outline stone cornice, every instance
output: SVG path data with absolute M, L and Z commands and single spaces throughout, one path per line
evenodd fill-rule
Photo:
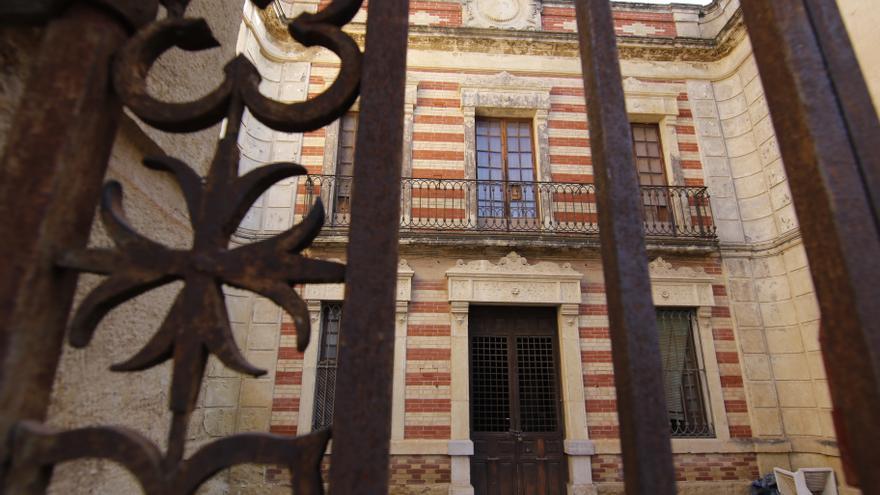
M 522 30 L 505 30 L 489 28 L 410 25 L 408 46 L 412 50 L 428 50 L 466 52 L 487 52 L 508 54 L 571 57 L 578 56 L 578 42 L 576 33 Z M 741 10 L 737 9 L 715 39 L 691 38 L 659 38 L 632 36 L 618 36 L 617 40 L 622 59 L 638 59 L 663 61 L 710 62 L 722 59 L 732 51 L 746 36 Z M 270 8 L 259 12 L 267 34 L 273 38 L 273 44 L 293 52 L 301 52 L 303 47 L 289 40 L 284 22 Z M 351 22 L 345 30 L 363 47 L 365 27 L 363 22 Z

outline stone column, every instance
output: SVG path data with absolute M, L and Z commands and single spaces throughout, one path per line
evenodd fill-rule
M 406 87 L 404 109 L 404 129 L 402 169 L 402 178 L 412 178 L 412 155 L 414 124 L 414 111 L 417 98 L 417 83 L 408 83 Z M 402 187 L 402 200 L 401 211 L 402 225 L 408 225 L 411 219 L 412 201 L 412 193 L 411 184 L 404 181 L 401 185 Z
M 536 177 L 538 182 L 552 182 L 552 177 L 550 157 L 549 134 L 548 125 L 549 107 L 537 109 L 534 118 L 534 128 L 535 142 L 537 146 L 536 153 Z M 539 205 L 543 225 L 546 230 L 551 230 L 553 221 L 553 189 L 545 188 L 538 191 L 540 204 Z
M 569 483 L 567 489 L 568 495 L 591 495 L 595 493 L 592 477 L 590 456 L 596 454 L 593 442 L 589 440 L 585 407 L 584 378 L 581 357 L 578 319 L 579 315 L 579 304 L 561 304 L 559 312 L 558 321 L 560 368 L 562 391 L 563 416 L 565 421 L 565 433 L 564 450 L 567 455 L 569 470 Z
M 449 443 L 449 454 L 451 458 L 451 481 L 449 495 L 474 495 L 474 490 L 470 480 L 470 457 L 474 452 L 473 442 L 470 440 L 469 409 L 468 316 L 469 302 L 451 302 L 452 322 L 451 367 L 451 405 L 452 409 L 451 428 L 451 439 Z
M 404 440 L 405 415 L 406 369 L 406 363 L 408 307 L 408 301 L 397 301 L 396 314 L 395 343 L 395 351 L 393 377 L 392 433 L 391 437 L 392 441 Z
M 297 434 L 300 435 L 311 432 L 313 415 L 316 384 L 316 372 L 320 351 L 322 332 L 321 301 L 309 300 L 307 304 L 312 327 L 312 339 L 303 356 L 303 362 L 298 419 Z

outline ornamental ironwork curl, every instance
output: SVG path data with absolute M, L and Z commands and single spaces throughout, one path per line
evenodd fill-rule
M 230 249 L 230 238 L 253 203 L 277 181 L 306 174 L 306 168 L 294 163 L 270 163 L 239 177 L 239 135 L 245 109 L 269 128 L 284 132 L 303 132 L 318 129 L 342 116 L 358 97 L 362 55 L 355 41 L 340 29 L 356 15 L 362 0 L 335 0 L 318 13 L 302 13 L 288 27 L 291 36 L 304 46 L 322 46 L 334 52 L 342 61 L 338 77 L 324 93 L 303 102 L 283 103 L 259 94 L 261 75 L 245 56 L 236 57 L 225 66 L 225 79 L 217 88 L 192 102 L 161 102 L 147 92 L 147 77 L 157 58 L 174 47 L 193 52 L 219 46 L 205 20 L 184 17 L 189 0 L 162 0 L 169 15 L 140 29 L 118 53 L 113 68 L 114 89 L 125 106 L 145 123 L 165 132 L 184 133 L 205 129 L 225 120 L 225 128 L 206 177 L 199 176 L 189 165 L 168 155 L 144 159 L 145 167 L 173 175 L 185 199 L 193 232 L 191 249 L 173 249 L 144 237 L 129 224 L 122 205 L 122 185 L 111 180 L 103 188 L 100 217 L 115 247 L 74 250 L 59 255 L 59 267 L 106 276 L 81 302 L 70 321 L 69 340 L 73 347 L 87 347 L 101 320 L 114 308 L 147 291 L 179 280 L 185 283 L 156 332 L 143 348 L 125 361 L 110 367 L 115 372 L 138 372 L 172 359 L 173 367 L 169 408 L 173 412 L 165 453 L 142 434 L 122 427 L 92 427 L 62 432 L 32 421 L 19 423 L 14 431 L 15 455 L 12 467 L 50 466 L 75 459 L 96 458 L 117 462 L 131 472 L 147 494 L 192 494 L 215 473 L 241 463 L 280 465 L 290 469 L 295 494 L 323 493 L 320 464 L 331 435 L 329 429 L 298 437 L 262 433 L 233 435 L 208 444 L 184 460 L 187 427 L 201 387 L 208 357 L 212 354 L 230 369 L 256 377 L 267 372 L 249 363 L 234 341 L 222 288 L 224 283 L 268 298 L 290 314 L 297 329 L 297 349 L 304 351 L 311 337 L 308 309 L 292 286 L 305 283 L 336 283 L 344 281 L 345 267 L 338 263 L 307 258 L 299 253 L 309 247 L 324 225 L 325 211 L 319 199 L 303 221 L 275 237 Z M 266 8 L 272 0 L 250 0 L 258 7 Z

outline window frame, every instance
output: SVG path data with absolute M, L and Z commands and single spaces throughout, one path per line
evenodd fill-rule
M 338 353 L 339 333 L 344 312 L 342 301 L 321 301 L 320 306 L 320 324 L 317 354 L 317 361 L 315 365 L 315 381 L 313 393 L 313 403 L 310 420 L 312 432 L 332 425 L 335 405 L 335 387 L 336 371 L 338 367 Z M 336 342 L 334 346 L 336 354 L 333 358 L 324 357 L 327 346 L 328 331 L 331 327 L 331 317 L 334 310 L 339 314 L 335 324 L 335 332 Z M 326 389 L 321 388 L 327 386 L 327 378 L 323 383 L 320 377 L 321 370 L 327 370 L 327 375 L 332 368 L 333 386 L 329 397 Z M 329 402 L 329 414 L 325 411 Z M 318 400 L 323 393 L 324 401 Z M 319 419 L 319 415 L 325 417 Z M 323 407 L 318 405 L 323 403 Z
M 473 164 L 474 176 L 477 186 L 477 200 L 476 204 L 478 220 L 487 221 L 537 221 L 541 220 L 542 205 L 541 196 L 538 184 L 540 180 L 540 174 L 538 167 L 537 153 L 539 152 L 539 143 L 536 138 L 535 119 L 527 117 L 513 117 L 474 115 L 474 160 Z M 502 179 L 498 181 L 491 179 L 479 180 L 479 155 L 481 151 L 478 146 L 478 129 L 481 122 L 494 122 L 498 122 L 501 130 L 501 141 Z M 508 123 L 527 124 L 529 134 L 528 138 L 530 145 L 530 168 L 533 179 L 529 181 L 510 181 L 509 173 Z M 489 216 L 481 217 L 479 213 L 480 209 L 479 184 L 483 182 L 502 182 L 502 200 L 504 211 L 502 217 Z M 511 182 L 522 184 L 529 183 L 533 184 L 534 210 L 533 215 L 529 217 L 514 217 L 511 213 L 511 203 L 515 201 L 510 198 L 512 189 L 510 187 Z
M 686 313 L 688 321 L 689 342 L 697 372 L 702 417 L 708 431 L 704 434 L 676 434 L 670 420 L 670 432 L 672 440 L 710 440 L 719 439 L 719 425 L 715 414 L 713 400 L 709 383 L 710 377 L 704 353 L 706 352 L 703 336 L 700 331 L 700 317 L 698 308 L 690 307 L 656 306 L 655 310 L 659 324 L 661 313 Z M 661 363 L 664 367 L 664 390 L 667 370 L 665 369 L 666 363 Z M 687 355 L 687 346 L 684 351 Z

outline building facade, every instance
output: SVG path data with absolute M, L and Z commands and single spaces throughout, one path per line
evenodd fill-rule
M 622 472 L 609 334 L 600 258 L 589 137 L 572 2 L 533 0 L 413 1 L 407 77 L 392 430 L 392 493 L 616 493 L 622 491 Z M 641 184 L 673 452 L 682 493 L 746 493 L 749 482 L 777 467 L 832 466 L 845 493 L 818 339 L 819 315 L 796 217 L 763 91 L 737 0 L 719 0 L 706 7 L 614 3 L 625 90 Z M 235 428 L 302 434 L 331 421 L 339 320 L 344 315 L 342 286 L 301 286 L 319 336 L 304 354 L 296 353 L 294 324 L 270 302 L 230 289 L 233 315 L 249 350 L 273 371 L 267 379 L 240 379 L 218 368 L 206 385 L 205 414 L 235 416 Z M 279 183 L 256 204 L 237 233 L 242 243 L 278 232 L 301 220 L 319 196 L 327 210 L 327 225 L 309 253 L 319 258 L 344 260 L 358 104 L 349 114 L 321 131 L 291 135 L 269 131 L 252 119 L 242 140 L 242 172 L 271 161 L 292 159 L 307 166 L 310 176 Z M 320 9 L 319 3 L 281 1 L 263 13 L 247 4 L 238 45 L 268 80 L 264 92 L 287 101 L 314 97 L 332 84 L 339 65 L 331 53 L 286 42 L 285 23 L 299 12 Z M 282 472 L 255 470 L 230 475 L 234 486 L 285 485 Z M 347 29 L 362 43 L 364 9 Z
M 392 494 L 540 493 L 622 493 L 621 459 L 587 120 L 572 2 L 564 0 L 438 0 L 411 2 L 405 121 L 392 426 Z M 748 494 L 748 483 L 774 468 L 833 467 L 842 493 L 859 493 L 843 480 L 818 338 L 819 314 L 797 223 L 783 165 L 737 0 L 717 0 L 707 7 L 614 3 L 627 105 L 640 177 L 667 402 L 667 414 L 681 493 Z M 315 337 L 304 355 L 295 350 L 296 327 L 270 301 L 227 287 L 227 298 L 237 340 L 251 362 L 271 372 L 256 380 L 226 369 L 213 359 L 191 426 L 190 449 L 207 440 L 249 430 L 301 435 L 331 422 L 339 323 L 344 314 L 342 285 L 297 287 L 308 304 Z M 240 2 L 193 2 L 189 14 L 206 17 L 226 49 L 164 58 L 151 76 L 157 96 L 185 100 L 216 84 L 234 46 L 254 62 L 266 80 L 263 90 L 274 98 L 302 101 L 330 87 L 339 63 L 330 52 L 289 43 L 283 24 L 300 12 L 320 10 L 322 2 L 281 0 L 263 12 L 246 2 L 239 25 Z M 309 176 L 282 181 L 265 194 L 245 218 L 234 239 L 241 244 L 277 234 L 303 219 L 319 196 L 327 209 L 326 227 L 309 252 L 312 257 L 345 260 L 358 104 L 350 114 L 320 131 L 304 134 L 275 133 L 247 117 L 242 138 L 242 173 L 273 161 L 295 161 L 308 167 Z M 174 299 L 174 286 L 152 292 L 107 317 L 91 348 L 66 349 L 54 388 L 50 423 L 67 428 L 106 422 L 134 427 L 162 445 L 167 409 L 168 367 L 133 375 L 107 374 L 106 366 L 125 357 L 125 343 L 141 342 Z M 171 180 L 138 167 L 143 156 L 164 152 L 205 167 L 218 131 L 166 136 L 124 116 L 108 175 L 124 183 L 134 226 L 169 245 L 184 246 L 190 241 L 185 206 Z M 42 35 L 37 29 L 0 32 L 4 67 L 0 80 L 0 130 L 5 130 Z M 133 493 L 135 481 L 110 463 L 83 461 L 56 468 L 52 491 L 62 493 Z M 243 466 L 219 474 L 203 493 L 290 493 L 287 473 L 273 468 Z M 880 93 L 871 51 L 878 40 L 873 28 L 880 12 L 869 0 L 839 0 L 875 97 Z M 362 44 L 366 10 L 345 28 Z M 108 242 L 98 226 L 92 244 Z M 82 294 L 96 281 L 84 276 Z

